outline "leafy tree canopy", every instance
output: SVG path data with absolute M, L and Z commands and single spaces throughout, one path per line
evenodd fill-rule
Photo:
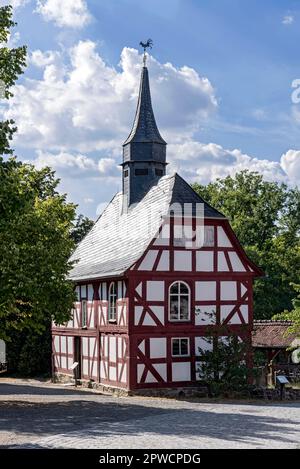
M 291 333 L 295 333 L 300 336 L 300 284 L 292 284 L 292 285 L 297 293 L 298 293 L 296 297 L 292 301 L 293 309 L 290 311 L 285 310 L 283 313 L 273 316 L 275 320 L 280 319 L 289 321 L 293 321 L 293 325 L 289 328 L 288 332 Z
M 76 244 L 78 244 L 85 236 L 91 229 L 94 225 L 94 221 L 85 216 L 81 214 L 80 213 L 76 219 L 74 228 L 71 231 L 71 237 Z
M 10 148 L 10 142 L 16 129 L 13 121 L 0 122 L 0 339 L 9 340 L 15 330 L 27 330 L 40 332 L 47 327 L 52 319 L 59 323 L 67 321 L 74 299 L 73 284 L 65 279 L 71 266 L 68 260 L 75 245 L 70 235 L 75 215 L 75 205 L 66 203 L 66 196 L 58 194 L 57 187 L 59 182 L 50 168 L 38 170 L 31 165 L 22 163 L 12 156 L 14 151 Z M 12 10 L 10 6 L 0 8 L 0 78 L 4 92 L 4 100 L 13 97 L 10 89 L 22 72 L 26 61 L 26 47 L 12 49 L 8 47 L 10 28 L 16 24 L 12 21 Z
M 296 188 L 291 188 L 284 184 L 265 181 L 262 176 L 256 172 L 242 171 L 233 177 L 229 176 L 223 179 L 219 179 L 205 186 L 198 184 L 193 184 L 193 189 L 208 202 L 228 217 L 232 227 L 250 258 L 265 271 L 266 277 L 255 280 L 254 295 L 254 312 L 257 319 L 266 319 L 286 309 L 291 309 L 294 294 L 291 282 L 297 283 L 299 279 L 300 254 L 299 243 L 300 221 L 300 191 Z

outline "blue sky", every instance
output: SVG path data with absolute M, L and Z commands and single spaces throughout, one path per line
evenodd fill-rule
M 135 0 L 0 0 L 0 4 L 13 3 L 18 24 L 11 44 L 27 44 L 29 48 L 28 68 L 16 87 L 15 97 L 8 109 L 0 106 L 3 113 L 16 119 L 20 132 L 13 145 L 21 159 L 33 161 L 38 167 L 48 163 L 55 168 L 62 181 L 61 188 L 69 194 L 69 199 L 79 204 L 79 211 L 93 218 L 122 186 L 118 165 L 121 161 L 121 145 L 130 130 L 136 102 L 141 59 L 138 41 L 151 37 L 154 42 L 149 64 L 154 109 L 161 132 L 168 142 L 169 172 L 178 171 L 190 182 L 197 180 L 204 183 L 245 168 L 261 171 L 266 179 L 284 181 L 292 185 L 300 183 L 300 105 L 291 101 L 292 81 L 300 77 L 300 68 L 298 46 L 300 39 L 300 1 L 278 0 L 171 0 L 143 2 Z

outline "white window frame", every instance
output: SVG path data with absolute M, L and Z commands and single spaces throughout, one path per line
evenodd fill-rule
M 190 357 L 190 338 L 188 337 L 173 337 L 175 338 L 171 338 L 171 353 L 172 357 L 176 358 L 177 357 Z M 187 354 L 182 354 L 181 351 L 181 340 L 187 340 L 188 351 Z M 180 341 L 179 342 L 179 354 L 173 354 L 173 342 L 176 340 Z
M 81 302 L 81 318 L 82 328 L 87 328 L 87 299 L 82 299 Z
M 168 318 L 170 322 L 187 322 L 191 320 L 191 291 L 189 285 L 185 282 L 181 280 L 176 280 L 169 286 L 168 295 Z M 171 318 L 171 296 L 175 296 L 175 294 L 171 294 L 171 288 L 177 283 L 179 283 L 179 288 L 180 288 L 180 284 L 184 284 L 188 289 L 188 294 L 182 294 L 182 296 L 188 296 L 188 318 L 186 319 L 180 319 L 180 307 L 179 307 L 178 312 L 178 318 L 175 319 Z M 180 300 L 180 295 L 181 297 L 180 289 L 178 295 L 178 300 Z M 179 306 L 181 306 L 180 305 L 180 301 L 178 301 Z
M 117 286 L 116 282 L 111 282 L 109 286 L 108 293 L 108 321 L 111 322 L 116 322 L 117 318 L 117 300 L 118 296 L 117 295 Z M 114 293 L 111 293 L 112 287 L 114 287 Z M 113 317 L 112 318 L 111 312 L 114 311 Z

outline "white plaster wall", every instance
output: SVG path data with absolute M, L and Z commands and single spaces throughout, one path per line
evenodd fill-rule
M 143 364 L 137 364 L 137 382 L 140 383 L 142 374 L 143 374 L 144 369 L 145 365 Z
M 164 299 L 164 282 L 162 281 L 147 281 L 147 300 L 150 301 L 163 301 Z
M 83 369 L 83 374 L 88 376 L 89 374 L 88 364 L 88 360 L 87 359 L 83 359 L 82 361 Z
M 220 319 L 222 323 L 227 317 L 233 309 L 236 306 L 233 304 L 231 305 L 221 305 L 220 310 Z
M 198 325 L 215 324 L 216 320 L 216 305 L 197 305 L 195 308 L 195 324 Z
M 110 356 L 109 358 L 111 362 L 116 362 L 116 356 L 117 358 L 116 351 L 116 347 L 117 341 L 115 336 L 110 336 L 109 338 L 110 342 L 109 347 L 109 352 Z
M 201 352 L 199 351 L 199 347 L 202 351 L 212 351 L 213 349 L 213 342 L 208 338 L 201 336 L 197 336 L 199 337 L 195 337 L 195 354 L 197 355 L 201 355 Z
M 68 342 L 68 354 L 73 354 L 73 337 L 69 337 L 67 338 Z
M 235 252 L 229 252 L 229 257 L 234 271 L 241 272 L 239 271 L 245 272 L 246 270 L 237 253 Z
M 138 269 L 139 270 L 144 270 L 148 271 L 153 269 L 153 266 L 157 256 L 158 252 L 157 250 L 149 250 L 140 265 Z
M 197 251 L 196 254 L 196 270 L 199 271 L 209 272 L 214 270 L 213 259 L 214 255 L 213 251 Z
M 162 306 L 150 305 L 150 307 L 152 311 L 162 324 L 164 325 L 164 314 L 165 308 Z
M 59 340 L 59 336 L 55 336 L 54 339 L 54 345 L 55 351 L 59 353 L 60 351 Z
M 248 323 L 249 321 L 249 316 L 248 305 L 241 305 L 240 307 L 240 311 L 242 315 L 245 322 Z
M 157 380 L 153 375 L 151 372 L 151 371 L 148 370 L 145 381 L 147 383 L 156 383 L 157 381 Z
M 214 232 L 214 227 L 212 226 L 205 226 L 204 229 L 204 246 L 206 247 L 213 246 L 215 245 Z
M 191 251 L 179 251 L 175 250 L 174 253 L 174 270 L 177 271 L 191 271 L 192 269 L 192 255 Z
M 233 281 L 222 281 L 221 284 L 221 290 L 220 292 L 221 300 L 227 301 L 236 300 L 237 298 L 237 283 Z
M 143 311 L 143 307 L 141 306 L 135 306 L 134 309 L 134 321 L 135 325 L 138 325 Z
M 84 356 L 88 356 L 88 338 L 86 337 L 82 337 L 82 353 Z
M 164 381 L 167 381 L 167 365 L 165 364 L 153 364 L 153 368 L 157 369 L 156 370 L 160 375 Z
M 163 251 L 159 262 L 157 268 L 158 271 L 169 271 L 169 255 L 170 257 L 169 251 Z
M 156 326 L 156 324 L 154 320 L 152 318 L 148 313 L 146 313 L 143 323 L 143 325 L 150 326 Z
M 123 371 L 120 377 L 120 382 L 125 383 L 127 382 L 127 365 L 125 362 L 124 366 Z
M 66 339 L 68 339 L 64 336 L 62 336 L 61 339 L 61 351 L 62 353 L 66 353 Z
M 137 285 L 136 289 L 135 289 L 138 295 L 142 296 L 142 282 L 141 282 Z
M 229 271 L 229 267 L 226 259 L 225 256 L 224 252 L 218 252 L 218 271 L 222 272 Z
M 109 380 L 114 381 L 116 381 L 117 380 L 116 367 L 110 365 L 109 370 Z
M 104 365 L 102 361 L 100 361 L 100 378 L 104 379 L 106 378 Z
M 140 351 L 144 354 L 145 354 L 145 340 L 143 340 L 138 347 Z
M 218 232 L 218 246 L 221 247 L 232 247 L 232 245 L 230 241 L 223 228 L 224 227 L 219 227 L 217 228 Z
M 61 359 L 61 367 L 65 369 L 67 369 L 67 360 L 65 356 L 62 356 Z
M 166 338 L 150 338 L 150 358 L 165 358 L 167 354 L 166 351 Z
M 96 338 L 89 338 L 90 344 L 90 353 L 89 355 L 92 359 L 93 357 L 94 350 L 96 339 Z M 97 344 L 96 346 L 95 354 L 97 357 Z
M 165 246 L 169 245 L 170 237 L 170 231 L 169 226 L 170 225 L 166 224 L 162 226 L 162 228 L 161 232 L 153 244 L 156 246 Z
M 205 301 L 216 300 L 216 282 L 212 281 L 197 281 L 199 282 L 195 282 L 195 293 L 196 301 Z
M 173 382 L 184 381 L 190 381 L 191 379 L 191 366 L 190 362 L 175 362 L 177 363 L 172 363 L 172 380 Z
M 118 337 L 117 339 L 118 345 L 118 358 L 122 358 L 123 354 L 122 356 L 122 345 L 123 341 L 122 337 Z

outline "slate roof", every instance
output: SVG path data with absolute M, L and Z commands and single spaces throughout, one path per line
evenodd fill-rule
M 195 213 L 195 203 L 204 203 L 204 218 L 226 218 L 222 214 L 213 208 L 194 192 L 192 188 L 177 174 L 172 176 L 165 176 L 159 179 L 157 185 L 153 186 L 140 202 L 132 205 L 127 209 L 127 213 L 122 212 L 122 193 L 117 193 L 96 222 L 92 229 L 79 244 L 70 259 L 76 262 L 68 277 L 75 281 L 122 275 L 128 269 L 139 259 L 151 241 L 155 236 L 162 221 L 162 217 L 168 213 L 170 205 L 174 203 L 180 204 L 191 203 L 192 212 Z
M 159 133 L 152 108 L 148 70 L 145 66 L 142 68 L 138 102 L 134 121 L 132 129 L 128 137 L 124 143 L 123 146 L 131 142 L 146 143 L 158 143 L 166 145 L 166 143 Z
M 254 321 L 253 327 L 252 338 L 252 343 L 253 347 L 262 348 L 286 348 L 292 345 L 297 345 L 296 341 L 297 341 L 295 334 L 285 335 L 288 329 L 293 323 L 289 321 L 280 321 L 262 320 L 260 321 Z M 300 345 L 300 341 L 298 338 L 299 343 Z

